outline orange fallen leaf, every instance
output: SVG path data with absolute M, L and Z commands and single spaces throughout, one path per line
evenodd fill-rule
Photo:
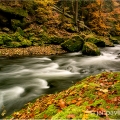
M 77 100 L 72 100 L 71 103 L 73 104 L 77 102 Z
M 48 117 L 45 113 L 43 117 L 44 117 L 44 119 L 48 118 Z
M 83 101 L 79 101 L 75 104 L 78 106 L 80 106 L 82 102 Z
M 60 99 L 58 105 L 61 109 L 62 109 L 66 107 L 66 105 L 63 99 Z
M 82 120 L 87 120 L 88 118 L 88 114 L 90 113 L 86 113 L 85 110 L 83 115 Z
M 106 106 L 107 109 L 111 108 L 109 107 L 111 106 Z
M 74 114 L 70 114 L 69 115 L 68 114 L 66 118 L 68 119 L 72 119 L 76 117 L 75 116 Z

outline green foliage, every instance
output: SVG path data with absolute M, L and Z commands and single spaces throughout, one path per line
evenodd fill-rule
M 28 47 L 32 45 L 32 42 L 29 40 L 25 39 L 24 38 L 21 42 L 22 47 Z
M 90 42 L 86 42 L 83 46 L 82 51 L 83 54 L 88 55 L 100 55 L 100 51 L 98 47 L 94 44 Z
M 23 27 L 23 23 L 19 20 L 13 19 L 11 21 L 13 31 L 14 30 L 15 30 L 19 27 Z
M 11 35 L 15 41 L 20 42 L 25 38 L 22 36 L 21 35 L 19 32 L 16 32 L 12 35 Z
M 10 46 L 9 45 L 9 43 L 13 41 L 13 40 L 12 36 L 11 36 L 7 34 L 3 34 L 2 37 L 4 45 Z
M 22 36 L 26 35 L 25 34 L 23 30 L 19 27 L 18 27 L 16 31 L 17 32 Z
M 0 46 L 4 44 L 2 37 L 1 35 L 0 38 Z
M 22 46 L 21 45 L 20 42 L 13 42 L 15 41 L 9 43 L 9 47 L 13 48 L 17 48 Z
M 0 35 L 0 45 L 5 45 L 7 47 L 14 47 L 12 48 L 21 47 L 27 47 L 32 45 L 32 42 L 31 41 L 26 39 L 22 36 L 20 35 L 24 33 L 20 30 L 22 32 L 18 33 L 20 32 L 16 32 L 13 34 L 7 35 L 9 34 L 4 34 Z

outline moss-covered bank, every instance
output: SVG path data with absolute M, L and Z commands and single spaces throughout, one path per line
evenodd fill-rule
M 92 76 L 88 77 L 81 81 L 77 83 L 73 86 L 66 90 L 59 93 L 46 95 L 37 99 L 34 103 L 28 103 L 25 108 L 17 112 L 15 112 L 10 116 L 6 118 L 17 119 L 50 119 L 54 120 L 59 119 L 82 119 L 86 120 L 93 119 L 119 119 L 120 117 L 120 72 L 105 72 L 94 76 Z

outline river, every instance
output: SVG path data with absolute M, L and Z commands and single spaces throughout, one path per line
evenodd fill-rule
M 82 53 L 81 52 L 62 54 L 64 55 L 53 56 L 55 55 L 49 56 L 25 57 L 21 58 L 11 59 L 4 58 L 0 58 L 0 113 L 2 113 L 2 111 L 6 110 L 6 115 L 8 115 L 17 110 L 21 109 L 24 105 L 26 103 L 35 99 L 44 94 L 51 93 L 55 93 L 63 90 L 66 89 L 74 84 L 78 81 L 90 75 L 92 75 L 100 73 L 104 71 L 120 71 L 120 45 L 116 45 L 115 47 L 111 47 L 101 48 L 101 55 L 99 56 L 88 56 L 82 55 Z M 0 118 L 2 118 L 1 114 Z

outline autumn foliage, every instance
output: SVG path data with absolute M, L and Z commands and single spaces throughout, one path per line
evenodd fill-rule
M 84 18 L 87 18 L 87 22 L 86 24 L 96 33 L 100 35 L 110 35 L 108 34 L 116 35 L 120 35 L 119 32 L 120 34 L 120 5 L 119 1 L 115 0 L 106 1 L 104 0 L 95 0 L 95 1 L 88 3 L 88 5 L 84 7 L 83 6 L 84 11 L 87 11 L 87 15 L 83 14 Z

